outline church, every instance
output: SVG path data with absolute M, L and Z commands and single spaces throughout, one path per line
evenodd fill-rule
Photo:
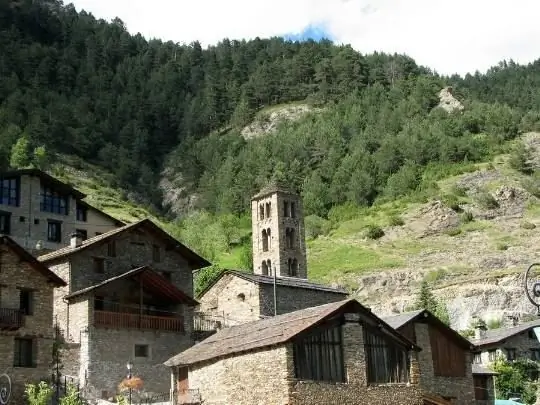
M 305 233 L 303 207 L 300 195 L 289 188 L 274 182 L 254 196 L 251 201 L 253 257 L 253 274 L 235 270 L 226 270 L 209 286 L 199 294 L 200 312 L 224 320 L 225 325 L 230 326 L 253 321 L 298 310 L 333 302 L 341 301 L 347 298 L 347 292 L 342 289 L 310 282 L 307 278 L 307 267 Z

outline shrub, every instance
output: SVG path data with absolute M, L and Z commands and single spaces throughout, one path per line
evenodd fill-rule
M 476 200 L 479 205 L 480 206 L 485 209 L 495 209 L 499 207 L 499 204 L 495 198 L 490 193 L 486 192 L 481 192 L 476 195 Z
M 503 324 L 502 319 L 498 318 L 493 318 L 495 319 L 490 319 L 486 324 L 487 328 L 490 329 L 497 329 L 503 326 Z
M 369 225 L 366 230 L 365 235 L 366 238 L 374 240 L 383 237 L 385 234 L 383 230 L 383 229 L 378 226 L 374 225 Z
M 42 380 L 39 384 L 26 384 L 25 389 L 25 395 L 28 401 L 29 405 L 48 405 L 53 395 L 53 388 Z
M 463 213 L 461 217 L 463 223 L 468 223 L 473 221 L 474 219 L 473 215 L 471 212 L 467 211 Z
M 456 212 L 461 212 L 462 210 L 460 206 L 460 202 L 457 196 L 453 194 L 446 194 L 448 195 L 444 195 L 441 199 L 444 204 Z
M 460 235 L 462 232 L 463 231 L 459 228 L 451 228 L 447 230 L 446 229 L 445 234 L 452 237 L 455 236 Z
M 505 243 L 500 242 L 501 243 L 497 243 L 496 247 L 498 251 L 499 250 L 504 251 L 509 249 L 509 245 Z
M 520 224 L 520 227 L 524 229 L 531 230 L 536 228 L 536 225 L 530 222 L 525 221 Z
M 403 226 L 405 222 L 404 221 L 400 216 L 396 215 L 392 215 L 389 219 L 389 222 L 390 226 Z
M 305 218 L 305 231 L 307 239 L 315 239 L 320 236 L 329 234 L 332 228 L 331 226 L 331 222 L 327 220 L 316 215 L 310 215 Z

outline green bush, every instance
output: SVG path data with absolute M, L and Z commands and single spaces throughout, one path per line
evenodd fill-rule
M 405 223 L 403 219 L 399 216 L 397 215 L 393 215 L 389 218 L 389 222 L 390 226 L 403 226 Z
M 460 200 L 459 199 L 456 195 L 452 194 L 447 194 L 443 196 L 442 195 L 441 201 L 447 206 L 456 212 L 461 212 L 462 210 L 459 204 L 460 204 Z
M 467 211 L 461 215 L 462 222 L 464 223 L 468 223 L 473 221 L 474 219 L 473 215 L 471 212 Z
M 451 228 L 445 231 L 445 233 L 446 235 L 451 236 L 451 237 L 460 235 L 462 232 L 463 231 L 459 228 Z
M 524 221 L 522 223 L 521 221 L 520 227 L 524 229 L 531 230 L 536 228 L 536 225 L 530 222 Z
M 484 208 L 485 209 L 495 209 L 499 207 L 499 204 L 495 198 L 490 193 L 486 192 L 481 192 L 476 195 L 476 201 L 480 207 Z
M 307 239 L 315 239 L 322 235 L 328 235 L 332 229 L 331 222 L 327 220 L 316 215 L 310 215 L 305 218 L 305 233 Z
M 365 237 L 369 239 L 375 240 L 380 238 L 384 236 L 385 234 L 382 228 L 378 226 L 374 225 L 369 225 L 366 230 L 365 233 Z
M 42 380 L 39 384 L 26 384 L 25 389 L 25 395 L 28 401 L 29 405 L 48 405 L 53 395 L 53 388 Z
M 497 250 L 505 251 L 509 249 L 509 245 L 505 243 L 500 242 L 499 244 L 498 242 L 496 246 Z

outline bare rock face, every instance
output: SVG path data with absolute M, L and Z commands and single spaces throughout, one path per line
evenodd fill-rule
M 463 104 L 453 96 L 451 87 L 445 87 L 439 92 L 439 96 L 440 102 L 438 106 L 446 111 L 450 113 L 456 111 L 460 111 L 464 110 Z
M 270 134 L 276 131 L 279 124 L 285 121 L 293 121 L 298 119 L 310 112 L 315 110 L 308 105 L 292 105 L 277 109 L 268 114 L 264 115 L 243 129 L 241 134 L 245 139 L 249 139 L 265 135 Z
M 459 216 L 455 211 L 445 205 L 441 201 L 433 201 L 420 208 L 417 214 L 413 216 L 413 217 L 408 225 L 408 227 L 420 237 L 424 237 L 442 232 L 459 224 Z
M 184 183 L 182 174 L 179 172 L 175 172 L 171 169 L 167 167 L 162 173 L 159 186 L 163 194 L 163 205 L 169 207 L 170 212 L 176 215 L 180 215 L 192 209 L 196 206 L 199 199 L 197 195 L 190 194 L 186 191 L 189 187 Z

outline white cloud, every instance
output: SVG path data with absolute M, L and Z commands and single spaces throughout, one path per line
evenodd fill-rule
M 540 25 L 536 20 L 540 12 L 540 2 L 536 0 L 516 0 L 512 2 L 500 0 L 268 0 L 153 0 L 73 0 L 77 9 L 86 9 L 99 18 L 111 19 L 118 16 L 125 22 L 130 32 L 140 32 L 145 36 L 188 43 L 197 39 L 204 45 L 218 42 L 225 37 L 233 39 L 263 37 L 301 32 L 308 25 L 324 24 L 336 42 L 349 43 L 356 49 L 365 53 L 380 51 L 406 53 L 422 64 L 444 73 L 483 71 L 503 59 L 513 59 L 517 62 L 527 63 L 540 57 Z

